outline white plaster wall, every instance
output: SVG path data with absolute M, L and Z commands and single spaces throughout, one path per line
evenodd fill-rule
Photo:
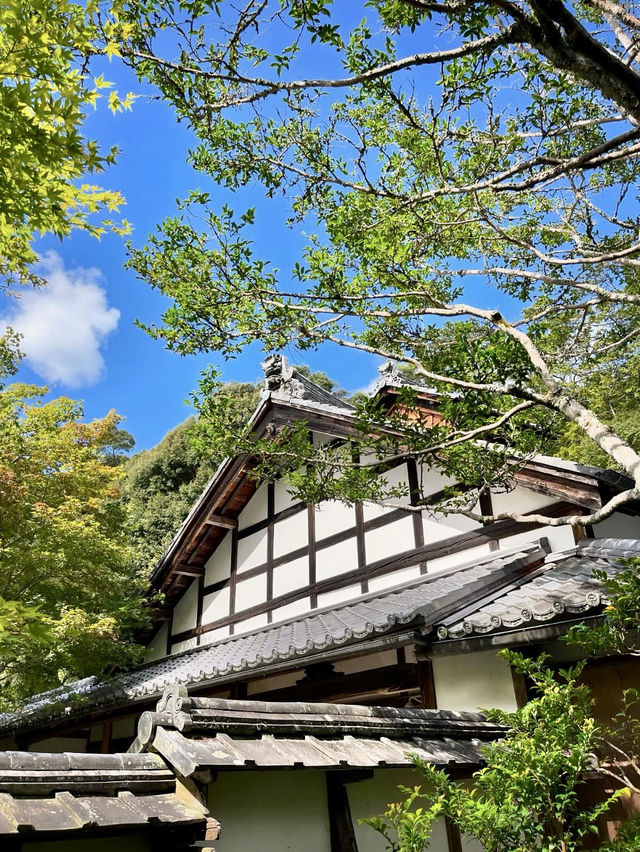
M 308 547 L 308 517 L 306 512 L 302 512 L 296 514 L 290 518 L 274 523 L 274 555 L 276 558 L 285 554 L 304 547 Z
M 203 602 L 202 619 L 202 624 L 207 624 L 228 616 L 230 612 L 230 591 L 229 587 L 225 587 L 204 596 Z
M 301 615 L 303 615 L 311 611 L 311 603 L 309 597 L 304 597 L 283 606 L 272 610 L 273 622 L 281 621 Z
M 267 516 L 267 487 L 266 483 L 260 486 L 241 513 L 238 520 L 238 529 L 241 530 L 258 522 L 264 520 Z
M 192 629 L 196 626 L 197 616 L 198 591 L 199 583 L 196 578 L 189 586 L 173 609 L 173 614 L 172 633 L 176 634 L 183 631 Z
M 461 845 L 463 852 L 486 852 L 483 846 L 476 840 L 470 837 L 462 836 L 461 839 Z
M 396 651 L 392 649 L 386 651 L 343 660 L 335 665 L 335 670 L 346 674 L 375 669 L 396 664 L 397 660 Z
M 408 490 L 408 472 L 406 463 L 402 463 L 396 467 L 389 470 L 380 475 L 380 479 L 386 481 L 386 488 L 400 487 L 406 492 L 403 496 L 390 498 L 391 501 L 395 506 L 406 505 L 410 503 L 410 498 Z
M 359 820 L 383 814 L 390 803 L 400 801 L 405 798 L 397 785 L 412 787 L 421 785 L 421 777 L 416 770 L 385 769 L 375 771 L 371 779 L 349 784 L 347 786 L 349 801 L 359 852 L 385 852 L 388 848 L 383 836 L 367 825 L 359 825 Z M 443 820 L 439 820 L 434 827 L 428 852 L 448 852 L 446 829 Z M 421 803 L 417 801 L 416 807 L 420 807 Z
M 235 623 L 234 630 L 234 636 L 267 626 L 268 622 L 267 614 L 265 613 Z
M 433 672 L 437 705 L 439 709 L 474 711 L 484 708 L 494 708 L 510 711 L 517 709 L 514 687 L 510 668 L 507 662 L 497 655 L 495 649 L 478 652 L 433 658 Z
M 32 752 L 49 752 L 54 753 L 73 752 L 86 753 L 87 741 L 85 737 L 80 738 L 68 737 L 51 737 L 32 743 L 28 746 L 28 750 Z
M 273 571 L 273 593 L 275 597 L 303 587 L 309 585 L 309 563 L 308 556 L 305 556 L 288 563 L 275 567 Z
M 332 605 L 357 598 L 362 595 L 360 582 L 343 588 L 328 592 L 323 593 L 318 595 L 318 608 Z
M 274 507 L 276 513 L 281 511 L 298 502 L 292 498 L 288 490 L 286 479 L 280 479 L 275 481 L 274 486 Z
M 459 514 L 450 514 L 423 512 L 422 515 L 423 529 L 425 544 L 429 544 L 444 539 L 468 532 L 481 527 L 479 523 Z
M 373 592 L 382 590 L 418 579 L 421 575 L 419 566 L 413 566 L 394 572 L 382 575 L 378 577 L 372 578 L 368 581 L 369 591 Z
M 282 674 L 269 677 L 264 677 L 247 683 L 247 693 L 249 696 L 287 687 L 294 686 L 302 676 L 300 672 L 287 672 Z
M 483 559 L 492 553 L 488 543 L 479 546 L 455 553 L 450 555 L 427 561 L 427 569 L 430 574 L 478 560 Z M 503 547 L 510 547 L 507 543 Z
M 316 577 L 318 581 L 334 577 L 358 568 L 358 561 L 357 542 L 355 536 L 328 548 L 317 549 L 316 554 Z
M 215 642 L 229 637 L 230 633 L 229 626 L 224 626 L 203 633 L 200 637 L 200 646 L 210 645 Z
M 356 526 L 355 508 L 339 501 L 332 500 L 323 502 L 316 507 L 315 516 L 315 528 L 316 542 L 333 534 Z
M 232 535 L 229 530 L 225 535 L 205 565 L 205 585 L 209 585 L 229 577 L 231 565 L 231 551 Z
M 393 507 L 383 506 L 370 502 L 365 501 L 363 504 L 363 517 L 365 521 L 372 520 L 394 511 Z
M 417 473 L 419 486 L 424 494 L 428 495 L 436 493 L 449 486 L 454 485 L 456 481 L 453 477 L 444 474 L 439 470 L 429 466 L 428 464 L 417 464 Z
M 145 662 L 151 662 L 166 656 L 168 632 L 168 622 L 165 622 L 156 632 L 147 647 L 147 651 L 145 653 Z
M 557 497 L 542 494 L 520 486 L 517 486 L 509 492 L 497 493 L 492 492 L 491 496 L 494 513 L 516 511 L 523 513 L 534 511 L 557 502 Z
M 365 551 L 367 564 L 377 561 L 415 547 L 415 538 L 412 517 L 408 516 L 378 529 L 370 530 L 365 533 Z
M 330 852 L 330 842 L 325 773 L 306 770 L 220 772 L 208 789 L 208 804 L 211 812 L 222 825 L 222 834 L 215 847 L 222 852 L 289 852 Z
M 523 544 L 536 541 L 544 537 L 548 538 L 551 550 L 555 552 L 564 550 L 575 547 L 575 541 L 572 528 L 569 526 L 561 527 L 543 527 L 508 537 L 501 542 L 501 548 L 505 549 L 520 546 Z
M 237 583 L 236 588 L 235 608 L 236 612 L 264 603 L 267 595 L 267 578 L 265 573 L 259 575 Z
M 331 435 L 327 433 L 317 432 L 313 432 L 313 446 L 320 446 L 324 444 L 329 443 L 334 440 L 335 436 Z
M 127 737 L 134 738 L 136 733 L 136 718 L 132 717 L 114 720 L 112 727 L 111 736 L 112 739 L 122 739 Z
M 192 638 L 175 643 L 172 644 L 171 649 L 171 654 L 175 654 L 184 651 L 189 650 L 196 647 L 198 643 L 197 636 Z
M 614 513 L 613 515 L 602 522 L 597 524 L 593 528 L 595 538 L 640 538 L 640 518 L 632 517 L 619 513 Z
M 238 540 L 237 567 L 238 574 L 265 563 L 267 559 L 267 530 L 265 529 Z

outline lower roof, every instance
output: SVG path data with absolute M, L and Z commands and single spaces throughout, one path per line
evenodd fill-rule
M 608 602 L 601 580 L 594 576 L 594 571 L 604 571 L 609 576 L 614 576 L 625 567 L 624 559 L 640 556 L 640 540 L 628 539 L 587 539 L 580 542 L 573 550 L 549 554 L 542 565 L 526 576 L 480 601 L 454 613 L 442 620 L 437 629 L 437 635 L 440 640 L 452 640 L 491 635 L 506 630 L 533 626 L 559 619 L 574 618 L 578 615 L 601 610 Z
M 27 840 L 44 835 L 53 838 L 86 834 L 138 832 L 166 828 L 191 830 L 204 829 L 207 811 L 193 800 L 187 804 L 176 794 L 176 776 L 158 754 L 87 754 L 65 753 L 59 754 L 8 751 L 0 753 L 0 838 L 18 837 Z
M 187 777 L 204 770 L 281 769 L 310 768 L 323 770 L 401 767 L 413 765 L 413 755 L 439 765 L 470 770 L 482 762 L 481 747 L 503 735 L 503 729 L 479 713 L 297 702 L 269 702 L 188 697 L 186 689 L 177 686 L 165 692 L 154 713 L 147 712 L 140 718 L 137 737 L 131 751 L 150 750 L 159 753 L 179 774 Z
M 202 771 L 300 768 L 326 770 L 400 767 L 411 765 L 415 756 L 468 774 L 482 762 L 482 747 L 503 734 L 503 729 L 476 713 L 346 705 L 221 700 L 189 697 L 185 688 L 177 684 L 165 690 L 155 712 L 142 713 L 138 725 L 138 735 L 127 754 L 53 754 L 33 752 L 0 752 L 0 838 L 44 839 L 93 834 L 150 831 L 163 832 L 159 843 L 167 843 L 167 830 L 192 840 L 217 833 L 218 824 L 191 794 L 177 794 L 176 778 L 188 778 Z
M 167 685 L 176 683 L 196 687 L 237 679 L 240 674 L 256 671 L 262 673 L 290 661 L 292 668 L 333 649 L 353 648 L 377 635 L 395 634 L 406 628 L 430 630 L 451 614 L 526 575 L 544 560 L 548 550 L 542 543 L 534 543 L 497 552 L 454 569 L 423 575 L 420 579 L 380 592 L 373 593 L 264 628 L 170 656 L 119 675 L 110 682 L 91 678 L 35 696 L 18 712 L 0 714 L 0 733 L 20 732 L 57 719 L 80 719 L 92 712 L 158 698 Z

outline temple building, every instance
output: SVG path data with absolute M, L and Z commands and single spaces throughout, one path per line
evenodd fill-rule
M 541 525 L 533 516 L 591 512 L 631 484 L 622 474 L 547 457 L 531 458 L 515 473 L 511 489 L 481 494 L 483 513 L 516 512 L 533 515 L 530 522 L 505 520 L 483 525 L 461 514 L 415 511 L 411 504 L 417 485 L 434 499 L 453 483 L 438 471 L 401 456 L 383 470 L 386 481 L 407 491 L 390 506 L 372 502 L 307 504 L 293 499 L 284 478 L 257 484 L 250 455 L 226 459 L 211 479 L 153 572 L 150 591 L 162 593 L 162 604 L 155 607 L 145 664 L 111 678 L 90 678 L 35 696 L 18 712 L 0 716 L 0 836 L 7 849 L 80 850 L 86 848 L 127 850 L 215 848 L 219 852 L 302 850 L 306 852 L 383 852 L 384 840 L 360 819 L 379 814 L 400 795 L 396 785 L 420 783 L 410 766 L 413 753 L 464 778 L 480 766 L 482 745 L 500 736 L 500 729 L 481 715 L 481 708 L 516 709 L 528 700 L 527 685 L 496 652 L 503 647 L 548 652 L 559 665 L 569 659 L 570 648 L 559 640 L 575 621 L 599 620 L 607 601 L 592 569 L 620 570 L 619 558 L 640 555 L 640 506 L 629 506 L 591 529 Z M 249 425 L 258 439 L 284 424 L 303 423 L 315 445 L 354 437 L 354 408 L 296 371 L 279 355 L 266 361 L 265 391 Z M 640 686 L 640 661 L 621 657 L 592 662 L 584 673 L 606 715 L 622 686 Z M 443 820 L 433 837 L 432 852 L 478 852 L 479 846 Z M 389 410 L 398 405 L 404 380 L 391 368 L 384 369 L 373 393 Z M 423 388 L 418 396 L 422 416 L 438 422 L 437 396 Z M 602 837 L 612 829 L 604 819 Z

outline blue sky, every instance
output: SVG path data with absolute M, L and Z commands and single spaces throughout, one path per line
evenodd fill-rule
M 212 361 L 222 368 L 223 379 L 253 382 L 261 378 L 260 361 L 264 353 L 255 345 L 236 360 L 223 364 L 210 357 L 182 357 L 168 351 L 134 325 L 136 318 L 149 324 L 158 321 L 166 301 L 124 268 L 125 242 L 111 233 L 100 240 L 78 233 L 61 242 L 51 237 L 38 240 L 35 247 L 43 260 L 41 271 L 50 283 L 43 291 L 25 293 L 17 303 L 0 299 L 0 327 L 8 322 L 24 334 L 23 350 L 26 356 L 17 379 L 50 386 L 53 395 L 67 395 L 84 401 L 86 417 L 99 417 L 114 407 L 125 419 L 124 427 L 134 434 L 137 450 L 155 445 L 167 431 L 190 415 L 185 400 L 196 386 L 200 370 Z M 140 94 L 131 112 L 112 115 L 104 104 L 88 117 L 86 134 L 99 140 L 105 149 L 115 144 L 122 150 L 116 165 L 99 178 L 102 186 L 119 189 L 128 200 L 122 214 L 134 225 L 133 242 L 139 246 L 162 218 L 174 214 L 176 200 L 195 188 L 205 188 L 204 180 L 185 164 L 187 153 L 194 140 L 187 128 L 177 123 L 169 107 L 145 96 L 135 78 L 115 62 L 105 63 L 104 74 L 123 94 L 130 89 Z M 375 362 L 366 355 L 351 357 L 345 370 L 344 354 L 328 348 L 320 353 L 285 352 L 290 360 L 310 363 L 314 369 L 323 369 L 351 391 L 366 385 L 376 376 Z M 260 238 L 276 262 L 285 265 L 296 238 L 289 232 L 266 228 Z
M 192 413 L 184 401 L 196 387 L 200 371 L 210 363 L 222 368 L 223 379 L 255 382 L 261 378 L 260 362 L 264 354 L 257 345 L 247 348 L 237 360 L 224 363 L 214 357 L 182 357 L 168 351 L 134 325 L 137 319 L 149 325 L 159 320 L 166 301 L 123 267 L 126 255 L 124 240 L 110 233 L 99 241 L 81 233 L 61 242 L 52 238 L 41 239 L 35 245 L 43 260 L 42 272 L 50 283 L 42 292 L 26 292 L 20 302 L 0 303 L 0 327 L 7 322 L 23 333 L 25 358 L 18 379 L 50 386 L 53 395 L 65 394 L 84 401 L 86 417 L 99 417 L 114 407 L 125 419 L 124 426 L 134 435 L 138 450 L 154 446 L 168 430 Z M 148 96 L 132 74 L 117 61 L 103 59 L 91 71 L 102 74 L 123 94 L 130 90 L 139 95 L 131 112 L 111 114 L 104 103 L 87 117 L 86 135 L 98 139 L 104 150 L 115 144 L 122 150 L 117 163 L 99 180 L 103 186 L 120 190 L 128 202 L 122 214 L 133 224 L 133 243 L 138 247 L 161 220 L 175 213 L 176 201 L 195 188 L 210 191 L 214 209 L 230 199 L 228 193 L 212 185 L 186 165 L 187 152 L 196 142 L 185 125 L 178 124 L 170 108 Z M 376 379 L 377 360 L 363 353 L 347 353 L 329 345 L 316 352 L 284 351 L 291 361 L 309 363 L 313 369 L 323 370 L 350 391 L 368 386 Z M 261 227 L 255 235 L 257 252 L 281 268 L 290 268 L 303 241 L 302 233 L 283 228 L 283 201 L 265 201 L 259 189 Z M 237 212 L 259 200 L 249 188 L 230 201 Z M 320 63 L 305 53 L 299 73 L 317 75 Z M 420 84 L 427 91 L 437 78 L 437 69 L 422 69 Z M 342 16 L 345 27 L 355 23 L 363 9 L 357 4 Z M 438 37 L 438 47 L 443 48 L 448 35 Z M 427 40 L 436 43 L 435 32 L 427 31 Z M 419 33 L 422 50 L 425 33 Z M 504 295 L 495 300 L 504 304 Z

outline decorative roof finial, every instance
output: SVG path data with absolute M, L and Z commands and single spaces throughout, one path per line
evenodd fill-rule
M 266 391 L 290 397 L 304 398 L 304 385 L 294 376 L 295 370 L 289 364 L 287 358 L 283 355 L 278 353 L 267 357 L 261 365 L 265 374 L 265 380 L 264 387 Z

